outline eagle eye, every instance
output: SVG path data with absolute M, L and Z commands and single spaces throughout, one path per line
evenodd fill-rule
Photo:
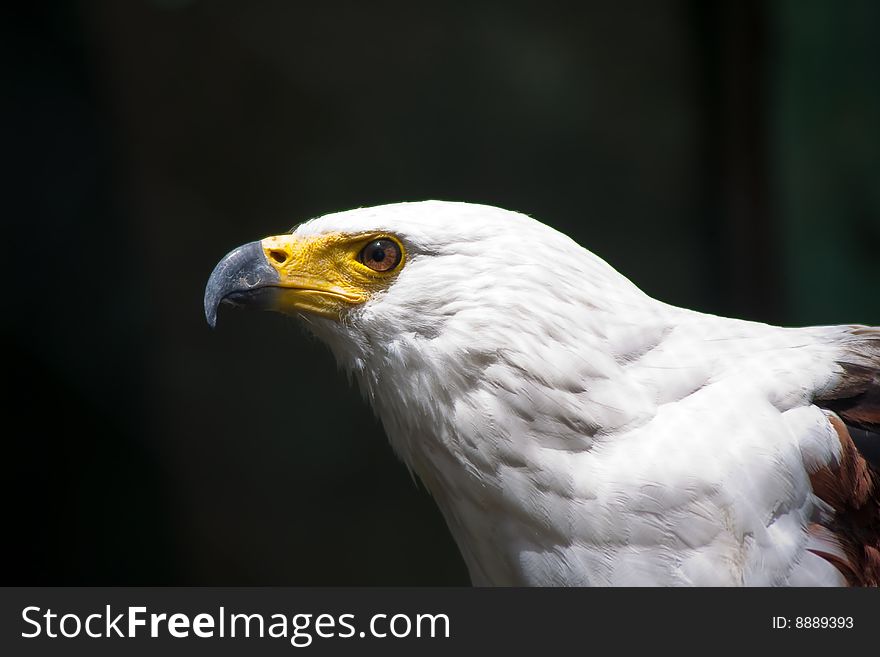
M 397 243 L 390 239 L 378 239 L 372 241 L 363 248 L 358 257 L 359 262 L 373 270 L 379 272 L 387 272 L 392 270 L 399 265 L 401 258 L 401 248 Z

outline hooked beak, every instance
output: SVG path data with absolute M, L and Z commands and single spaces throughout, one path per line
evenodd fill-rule
M 212 328 L 216 326 L 218 307 L 223 303 L 254 306 L 270 309 L 274 306 L 281 281 L 278 271 L 266 259 L 261 241 L 255 241 L 238 247 L 225 256 L 215 267 L 207 283 L 204 299 L 204 309 L 207 322 Z

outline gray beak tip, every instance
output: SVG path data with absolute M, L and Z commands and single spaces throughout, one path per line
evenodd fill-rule
M 238 247 L 225 256 L 214 269 L 206 286 L 204 300 L 204 309 L 206 321 L 211 328 L 216 328 L 218 309 L 220 304 L 233 298 L 237 299 L 236 304 L 244 298 L 250 297 L 254 300 L 258 300 L 260 290 L 279 282 L 279 275 L 266 261 L 259 241 Z
M 206 303 L 205 314 L 206 320 L 208 324 L 211 329 L 215 329 L 216 327 L 217 315 L 216 308 L 209 308 Z

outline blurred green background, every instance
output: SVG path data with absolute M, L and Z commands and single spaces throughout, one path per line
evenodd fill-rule
M 8 265 L 3 330 L 7 353 L 7 481 L 5 541 L 20 554 L 5 576 L 6 584 L 467 584 L 466 571 L 432 501 L 399 464 L 367 407 L 339 374 L 329 353 L 286 317 L 226 311 L 216 331 L 209 331 L 202 314 L 202 289 L 215 262 L 235 245 L 280 232 L 311 216 L 363 205 L 431 198 L 489 203 L 529 214 L 570 234 L 659 299 L 700 310 L 782 324 L 880 323 L 880 2 L 700 1 L 395 3 L 195 0 L 21 3 L 4 23 L 3 148 Z

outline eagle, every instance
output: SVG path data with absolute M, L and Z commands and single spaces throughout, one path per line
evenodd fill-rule
M 421 201 L 355 209 L 314 218 L 289 232 L 237 247 L 219 262 L 207 282 L 203 308 L 212 327 L 222 303 L 296 315 L 326 345 L 357 384 L 381 422 L 393 449 L 433 496 L 462 555 L 474 585 L 559 586 L 859 586 L 880 584 L 880 474 L 855 445 L 880 439 L 880 327 L 853 325 L 788 328 L 715 316 L 666 304 L 647 295 L 610 265 L 562 233 L 524 214 L 471 203 Z

